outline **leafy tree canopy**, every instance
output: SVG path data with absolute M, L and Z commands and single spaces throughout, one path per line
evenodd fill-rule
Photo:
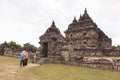
M 33 45 L 29 43 L 27 43 L 23 45 L 23 50 L 34 52 L 38 49 Z
M 14 50 L 15 51 L 19 51 L 24 50 L 29 51 L 36 52 L 37 49 L 38 48 L 33 45 L 29 43 L 25 43 L 23 46 L 23 47 L 19 44 L 15 43 L 17 42 L 12 41 L 10 42 L 4 42 L 9 46 L 6 46 Z

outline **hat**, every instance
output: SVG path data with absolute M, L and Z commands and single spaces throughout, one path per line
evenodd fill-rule
M 24 53 L 27 51 L 22 51 Z

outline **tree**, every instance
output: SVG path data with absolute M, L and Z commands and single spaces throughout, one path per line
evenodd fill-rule
M 8 43 L 8 47 L 14 50 L 14 51 L 18 51 L 22 50 L 22 46 L 19 44 L 15 44 L 17 43 L 12 41 Z
M 120 45 L 116 45 L 118 46 L 112 46 L 112 49 L 116 50 L 120 50 Z
M 29 51 L 36 52 L 37 48 L 33 45 L 29 43 L 24 44 L 23 47 L 19 44 L 18 44 L 15 42 L 11 41 L 11 42 L 6 43 L 8 42 L 5 43 L 9 46 L 8 47 L 15 51 L 19 51 L 24 50 Z
M 116 50 L 114 49 L 118 48 L 116 46 L 112 46 L 112 49 Z
M 34 52 L 36 52 L 37 48 L 33 45 L 29 43 L 27 43 L 23 45 L 23 50 Z

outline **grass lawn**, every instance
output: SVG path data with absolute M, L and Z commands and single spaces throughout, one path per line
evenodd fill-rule
M 60 64 L 45 64 L 38 66 L 32 66 L 28 65 L 27 67 L 19 67 L 19 59 L 17 58 L 8 57 L 0 56 L 0 80 L 120 80 L 120 72 L 116 72 L 105 70 L 101 70 L 88 68 L 84 68 L 75 66 L 64 65 Z M 34 65 L 34 64 L 29 63 L 29 64 Z

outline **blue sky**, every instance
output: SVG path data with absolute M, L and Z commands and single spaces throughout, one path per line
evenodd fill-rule
M 108 37 L 112 38 L 112 43 L 113 45 L 117 45 L 120 44 L 120 9 L 120 1 L 118 0 L 0 0 L 0 43 L 3 43 L 4 41 L 11 42 L 9 41 L 14 41 L 19 44 L 23 45 L 25 43 L 30 43 L 38 47 L 41 46 L 38 44 L 39 40 L 39 36 L 40 36 L 45 33 L 46 29 L 50 26 L 53 20 L 54 20 L 56 25 L 60 30 L 63 35 L 64 35 L 64 31 L 68 28 L 68 26 L 72 21 L 74 17 L 74 16 L 78 19 L 80 15 L 84 13 L 84 9 L 87 8 L 88 13 L 101 30 L 103 30 Z

